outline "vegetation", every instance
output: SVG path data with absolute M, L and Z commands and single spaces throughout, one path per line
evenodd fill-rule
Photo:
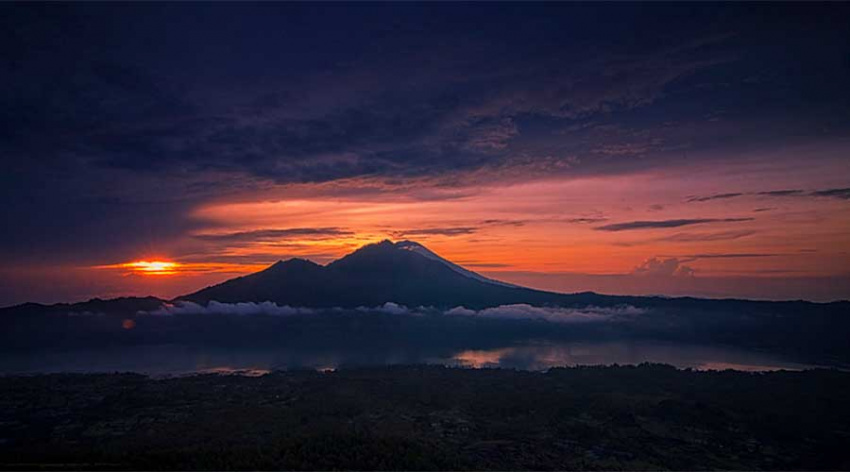
M 763 373 L 684 371 L 661 365 L 553 369 L 543 372 L 413 366 L 342 370 L 334 372 L 288 371 L 261 376 L 209 375 L 158 379 L 132 374 L 0 376 L 0 464 L 6 469 L 366 469 L 551 469 L 850 469 L 850 405 L 841 395 L 850 389 L 849 373 L 825 370 Z

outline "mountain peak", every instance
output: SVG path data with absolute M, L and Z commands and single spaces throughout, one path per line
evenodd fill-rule
M 383 240 L 375 243 L 371 243 L 364 245 L 352 252 L 333 262 L 332 264 L 338 262 L 354 257 L 355 258 L 364 257 L 364 255 L 391 254 L 397 249 L 397 244 L 388 239 Z
M 269 301 L 296 306 L 338 306 L 342 307 L 375 306 L 390 302 L 413 306 L 494 306 L 498 304 L 550 300 L 557 295 L 525 290 L 484 277 L 446 260 L 419 243 L 407 240 L 396 242 L 384 240 L 363 247 L 325 266 L 319 265 L 307 260 L 295 258 L 278 262 L 263 271 L 224 282 L 180 298 L 203 303 L 213 300 L 228 303 L 252 301 L 257 302 Z
M 431 260 L 439 262 L 459 274 L 485 283 L 499 285 L 507 287 L 516 287 L 515 285 L 487 278 L 477 273 L 460 266 L 440 256 L 427 248 L 423 245 L 414 241 L 406 240 L 394 244 L 397 249 L 413 252 Z
M 388 239 L 381 240 L 382 241 L 365 245 L 358 249 L 357 251 L 369 248 L 388 249 L 394 249 L 397 244 Z
M 409 240 L 404 240 L 396 243 L 395 244 L 396 248 L 407 249 L 420 247 L 418 248 L 425 248 L 425 246 L 417 242 Z
M 291 258 L 286 260 L 279 260 L 264 270 L 269 270 L 274 271 L 292 269 L 311 267 L 322 267 L 314 262 L 307 259 L 301 258 Z

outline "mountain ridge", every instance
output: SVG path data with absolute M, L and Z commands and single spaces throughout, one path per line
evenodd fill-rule
M 217 284 L 180 297 L 176 300 L 204 303 L 215 301 L 224 303 L 269 301 L 293 306 L 342 307 L 375 306 L 390 302 L 413 306 L 456 306 L 485 307 L 511 303 L 527 303 L 548 304 L 557 303 L 564 295 L 515 286 L 483 277 L 442 258 L 418 243 L 411 241 L 393 242 L 386 240 L 366 245 L 347 255 L 324 266 L 297 259 L 281 261 L 262 271 Z

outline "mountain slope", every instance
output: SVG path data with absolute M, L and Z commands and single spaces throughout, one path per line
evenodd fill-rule
M 441 257 L 420 244 L 413 241 L 406 240 L 394 244 L 397 248 L 414 252 L 432 260 L 440 262 L 460 274 L 479 281 L 509 287 L 517 288 L 518 286 L 504 282 L 484 277 L 479 274 L 475 273 Z
M 278 263 L 263 271 L 228 281 L 179 298 L 201 303 L 214 300 L 221 302 L 256 302 L 271 301 L 276 303 L 297 306 L 332 307 L 376 306 L 390 301 L 410 306 L 452 306 L 483 307 L 514 303 L 529 303 L 544 304 L 564 301 L 564 295 L 516 287 L 483 277 L 443 259 L 417 243 L 406 241 L 398 243 L 384 242 L 368 245 L 324 267 L 310 262 L 295 259 Z
M 308 260 L 300 259 L 291 259 L 286 261 L 280 261 L 260 272 L 232 279 L 179 298 L 201 303 L 216 301 L 225 303 L 274 301 L 279 302 L 285 299 L 287 304 L 294 306 L 313 306 L 313 302 L 325 296 L 325 268 Z

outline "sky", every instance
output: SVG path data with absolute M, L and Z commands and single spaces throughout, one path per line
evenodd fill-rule
M 365 244 L 385 239 L 418 241 L 446 258 L 490 277 L 552 291 L 822 300 L 850 299 L 850 24 L 849 4 L 520 3 L 135 3 L 2 3 L 0 12 L 0 305 L 136 295 L 177 296 L 296 256 L 325 264 Z

